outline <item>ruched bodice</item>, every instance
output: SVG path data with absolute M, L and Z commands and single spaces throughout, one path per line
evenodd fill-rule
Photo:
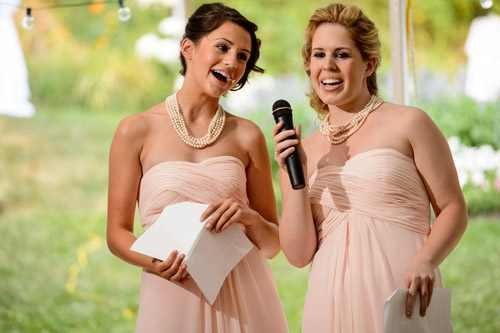
M 325 230 L 329 230 L 334 226 L 330 224 L 346 214 L 360 214 L 390 222 L 402 227 L 426 235 L 430 232 L 430 204 L 425 187 L 412 159 L 394 149 L 376 149 L 359 154 L 348 160 L 344 166 L 329 165 L 318 170 L 313 174 L 310 180 L 310 197 L 312 205 L 318 205 L 314 212 L 314 216 L 320 238 L 324 237 Z
M 318 236 L 319 245 L 311 266 L 308 292 L 304 313 L 303 332 L 383 332 L 382 315 L 384 302 L 396 288 L 402 288 L 404 274 L 416 254 L 425 242 L 430 231 L 430 202 L 423 182 L 412 159 L 396 150 L 383 148 L 369 151 L 354 156 L 342 166 L 329 165 L 318 170 L 311 176 L 309 195 Z M 441 285 L 440 271 L 436 270 L 437 278 L 436 287 Z
M 141 180 L 138 204 L 142 225 L 146 229 L 158 218 L 166 204 L 172 204 L 185 201 L 209 204 L 221 198 L 227 198 L 231 197 L 242 203 L 248 204 L 246 193 L 246 180 L 245 167 L 239 158 L 231 156 L 218 156 L 210 158 L 198 163 L 183 161 L 169 161 L 158 164 L 146 171 Z
M 225 280 L 213 305 L 208 303 L 195 283 L 191 280 L 182 285 L 164 279 L 144 271 L 142 275 L 140 303 L 136 327 L 136 332 L 229 332 L 286 332 L 287 328 L 285 316 L 270 267 L 255 246 L 235 267 Z M 218 199 L 232 197 L 242 203 L 249 204 L 246 192 L 246 179 L 245 166 L 238 158 L 230 156 L 218 156 L 196 163 L 181 161 L 169 161 L 158 164 L 146 171 L 141 180 L 138 202 L 142 225 L 146 229 L 152 225 L 161 213 L 166 205 L 187 201 L 210 204 Z

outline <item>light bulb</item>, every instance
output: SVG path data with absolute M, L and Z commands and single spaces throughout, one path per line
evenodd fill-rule
M 31 15 L 31 8 L 27 8 L 27 15 L 23 18 L 22 23 L 22 27 L 27 30 L 29 30 L 33 28 L 35 24 L 35 20 L 34 19 Z
M 493 5 L 493 0 L 480 0 L 480 4 L 482 8 L 487 9 L 491 8 Z
M 118 19 L 121 21 L 128 21 L 131 17 L 131 12 L 129 8 L 127 7 L 122 7 L 118 9 Z

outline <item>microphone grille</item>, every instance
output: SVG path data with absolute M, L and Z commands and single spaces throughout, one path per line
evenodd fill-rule
M 281 109 L 289 109 L 291 112 L 291 107 L 289 103 L 285 100 L 282 99 L 278 100 L 274 103 L 272 108 L 273 112 L 277 111 Z

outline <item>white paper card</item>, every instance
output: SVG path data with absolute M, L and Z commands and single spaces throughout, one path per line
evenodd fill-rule
M 238 262 L 252 249 L 253 245 L 242 230 L 234 224 L 221 233 L 213 234 L 205 228 L 206 221 L 200 223 L 200 217 L 209 205 L 189 202 L 184 202 L 166 206 L 156 222 L 137 239 L 132 246 L 131 250 L 162 260 L 166 259 L 173 250 L 178 250 L 178 254 L 185 253 L 185 258 L 183 262 L 187 265 L 187 270 L 209 303 L 213 304 L 226 277 Z
M 418 294 L 414 304 L 412 315 L 410 318 L 406 317 L 406 300 L 408 289 L 396 289 L 384 304 L 383 317 L 384 333 L 398 333 L 402 332 L 409 333 L 432 333 L 436 332 L 445 333 L 449 333 L 453 332 L 451 321 L 451 288 L 434 288 L 431 301 L 424 317 L 420 316 L 420 298 Z

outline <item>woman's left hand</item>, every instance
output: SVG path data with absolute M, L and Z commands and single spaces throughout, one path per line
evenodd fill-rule
M 211 215 L 212 215 L 206 224 L 206 228 L 212 231 L 212 233 L 218 233 L 223 231 L 228 228 L 232 224 L 238 222 L 249 226 L 257 220 L 257 213 L 245 205 L 238 202 L 232 198 L 222 198 L 211 204 L 205 211 L 200 218 L 200 221 L 204 221 Z
M 411 317 L 414 303 L 418 293 L 420 296 L 420 315 L 425 316 L 427 308 L 430 304 L 434 286 L 435 276 L 434 268 L 430 262 L 415 258 L 406 272 L 404 278 L 404 287 L 408 289 L 408 293 L 406 301 L 406 313 L 407 317 Z

